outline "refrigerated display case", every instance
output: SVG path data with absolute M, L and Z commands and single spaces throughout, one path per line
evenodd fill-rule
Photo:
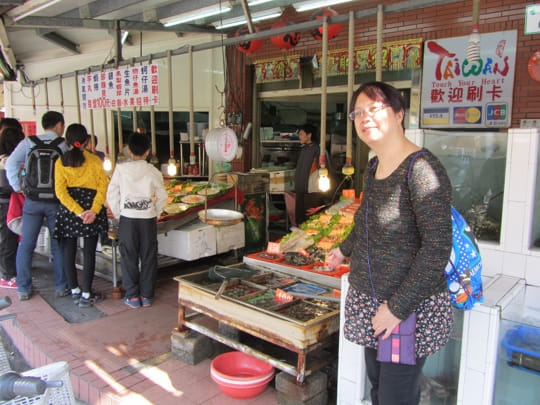
M 453 204 L 463 215 L 473 230 L 477 239 L 487 241 L 499 241 L 501 236 L 501 225 L 504 191 L 508 132 L 467 132 L 424 130 L 424 146 L 436 155 L 441 161 L 445 167 L 451 180 L 453 191 Z
M 498 336 L 499 347 L 496 365 L 495 389 L 493 401 L 493 405 L 522 404 L 530 404 L 537 403 L 540 395 L 540 387 L 538 383 L 540 376 L 540 287 L 525 285 L 506 307 L 502 309 L 500 328 Z

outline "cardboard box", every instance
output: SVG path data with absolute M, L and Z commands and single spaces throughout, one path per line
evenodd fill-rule
M 245 245 L 245 225 L 243 221 L 237 224 L 226 226 L 215 226 L 216 236 L 216 246 L 217 254 L 225 253 L 231 250 L 236 249 L 243 248 Z
M 295 170 L 283 170 L 281 171 L 269 171 L 270 178 L 269 193 L 276 192 L 294 191 Z
M 183 260 L 190 261 L 205 257 L 216 255 L 216 232 L 214 226 L 198 221 L 184 226 L 179 229 L 172 230 L 164 234 L 158 234 L 158 253 L 168 256 L 178 258 Z

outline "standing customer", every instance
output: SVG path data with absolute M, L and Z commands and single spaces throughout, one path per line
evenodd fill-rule
M 377 156 L 370 160 L 364 178 L 364 196 L 361 206 L 355 214 L 355 228 L 340 246 L 329 253 L 330 266 L 334 267 L 347 257 L 351 258 L 350 286 L 345 303 L 344 335 L 348 340 L 365 346 L 365 359 L 367 374 L 372 387 L 371 396 L 373 405 L 419 404 L 422 367 L 427 357 L 441 349 L 447 343 L 453 324 L 452 309 L 443 271 L 450 255 L 452 240 L 451 211 L 451 184 L 444 168 L 438 159 L 425 149 L 418 155 L 421 149 L 404 136 L 403 121 L 405 113 L 405 105 L 400 92 L 392 86 L 379 82 L 365 83 L 353 94 L 350 105 L 351 115 L 359 138 L 367 144 Z M 394 328 L 416 311 L 415 353 L 416 366 L 377 361 L 377 335 L 387 339 Z
M 167 201 L 167 193 L 165 189 L 161 173 L 152 165 L 145 160 L 150 152 L 150 142 L 147 135 L 133 132 L 128 138 L 128 150 L 131 160 L 116 166 L 107 191 L 107 201 L 111 211 L 115 218 L 119 218 L 119 245 L 121 257 L 122 275 L 123 286 L 127 292 L 123 302 L 131 308 L 149 307 L 152 303 L 157 272 L 157 219 L 161 213 Z
M 53 235 L 57 212 L 59 204 L 57 200 L 53 198 L 49 200 L 31 197 L 27 194 L 23 208 L 22 238 L 18 246 L 16 261 L 18 293 L 20 300 L 29 300 L 32 295 L 32 282 L 31 271 L 33 254 L 41 227 L 45 218 L 49 231 L 49 235 Z M 6 162 L 6 171 L 9 182 L 15 192 L 23 192 L 19 177 L 19 172 L 22 164 L 27 169 L 28 156 L 35 144 L 31 139 L 33 135 L 21 141 Z M 61 113 L 54 111 L 48 111 L 42 117 L 42 126 L 45 130 L 44 134 L 36 135 L 38 139 L 47 144 L 54 142 L 58 137 L 62 137 L 65 127 L 64 117 Z M 55 281 L 56 297 L 62 297 L 70 294 L 63 269 L 63 257 L 62 250 L 56 239 L 50 238 Z M 67 149 L 66 142 L 61 142 L 58 147 L 64 153 Z M 52 184 L 53 179 L 47 179 L 48 183 Z M 49 164 L 54 165 L 53 160 Z
M 99 234 L 107 230 L 107 223 L 106 210 L 104 206 L 107 188 L 108 180 L 99 157 L 84 149 L 90 143 L 90 138 L 85 127 L 80 124 L 72 124 L 67 128 L 65 138 L 69 149 L 55 164 L 55 189 L 60 205 L 56 219 L 54 237 L 58 239 L 63 246 L 64 256 L 64 269 L 74 302 L 80 307 L 90 307 L 95 303 L 103 300 L 103 294 L 92 292 L 92 286 L 95 270 L 95 254 Z M 82 290 L 79 286 L 75 264 L 78 237 L 84 237 L 83 258 Z
M 24 137 L 23 133 L 17 129 L 9 127 L 0 130 L 0 270 L 1 274 L 0 287 L 9 288 L 17 288 L 16 279 L 16 256 L 19 236 L 9 229 L 7 223 L 7 216 L 11 194 L 13 190 L 8 181 L 5 172 L 5 163 L 8 157 L 19 143 Z

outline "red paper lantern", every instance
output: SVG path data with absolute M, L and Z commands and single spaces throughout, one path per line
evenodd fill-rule
M 289 50 L 295 47 L 299 42 L 301 36 L 299 32 L 289 32 L 291 33 L 282 34 L 270 37 L 270 39 L 273 45 L 281 49 Z M 271 29 L 275 29 L 285 27 L 292 24 L 287 22 L 282 21 L 272 25 Z
M 329 7 L 325 7 L 318 10 L 312 16 L 312 20 L 316 20 L 322 19 L 326 16 L 329 17 L 333 17 L 339 15 L 336 11 Z M 342 24 L 338 23 L 336 24 L 328 25 L 328 39 L 332 39 L 340 33 L 342 28 Z M 321 26 L 312 30 L 311 33 L 315 39 L 322 40 L 323 34 L 323 26 Z
M 259 50 L 262 46 L 264 41 L 261 39 L 256 39 L 254 40 L 250 40 L 241 42 L 236 45 L 236 47 L 239 51 L 250 54 Z M 249 30 L 246 28 L 241 28 L 235 32 L 235 36 L 240 36 L 249 34 Z

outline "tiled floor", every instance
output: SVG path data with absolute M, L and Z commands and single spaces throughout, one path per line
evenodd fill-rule
M 20 302 L 14 289 L 0 289 L 0 296 L 9 296 L 14 303 L 2 313 L 16 313 L 16 321 L 4 321 L 2 325 L 32 368 L 50 363 L 63 360 L 68 361 L 75 398 L 85 403 L 104 405 L 123 404 L 181 404 L 185 405 L 204 404 L 226 404 L 260 405 L 277 404 L 276 391 L 272 386 L 256 398 L 245 400 L 236 400 L 224 395 L 210 377 L 210 358 L 194 366 L 189 365 L 172 357 L 170 344 L 171 332 L 177 321 L 177 283 L 172 278 L 174 274 L 166 270 L 159 277 L 156 287 L 156 296 L 152 308 L 128 309 L 121 300 L 111 299 L 112 282 L 96 277 L 94 288 L 107 294 L 107 298 L 96 306 L 108 316 L 79 324 L 68 324 L 38 293 L 28 301 Z M 189 273 L 191 264 L 185 262 L 178 265 L 178 273 Z M 32 271 L 53 271 L 49 268 L 37 268 Z

